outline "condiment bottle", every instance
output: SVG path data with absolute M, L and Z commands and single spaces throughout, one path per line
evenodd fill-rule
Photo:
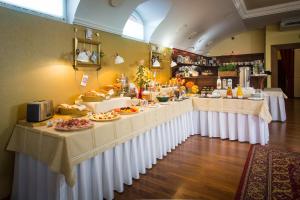
M 228 86 L 226 94 L 227 98 L 232 98 L 233 96 L 232 92 L 232 88 L 229 86 Z
M 242 99 L 243 98 L 243 94 L 242 87 L 239 85 L 238 84 L 237 91 L 237 98 Z

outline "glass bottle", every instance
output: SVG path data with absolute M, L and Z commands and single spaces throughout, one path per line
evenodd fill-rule
M 232 90 L 232 89 L 229 85 L 227 89 L 226 96 L 228 98 L 232 98 L 233 97 Z
M 237 98 L 242 99 L 243 98 L 243 94 L 242 87 L 239 85 L 238 84 L 237 91 Z

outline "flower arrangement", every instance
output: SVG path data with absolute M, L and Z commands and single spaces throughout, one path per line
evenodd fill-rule
M 190 89 L 195 85 L 194 82 L 190 81 L 188 82 L 187 82 L 185 86 L 186 86 L 186 88 Z
M 169 81 L 169 85 L 174 85 L 181 86 L 185 84 L 185 79 L 180 78 L 180 76 L 176 76 L 175 78 L 171 78 Z
M 185 84 L 187 85 L 185 85 L 188 91 L 188 93 L 197 94 L 199 91 L 199 87 L 197 85 L 196 86 L 194 82 L 190 81 Z
M 199 91 L 199 87 L 197 85 L 193 85 L 195 86 L 192 86 L 191 91 L 193 94 L 197 94 Z
M 137 69 L 136 76 L 134 80 L 134 81 L 140 89 L 141 88 L 146 87 L 151 81 L 151 72 L 147 66 L 146 68 L 143 64 L 143 62 L 141 62 L 138 67 Z
M 186 87 L 185 86 L 181 86 L 180 89 L 182 91 L 186 91 Z

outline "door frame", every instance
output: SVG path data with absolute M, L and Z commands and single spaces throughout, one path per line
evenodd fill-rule
M 291 49 L 295 50 L 296 49 L 300 49 L 300 43 L 291 43 L 287 44 L 283 44 L 275 45 L 271 45 L 271 87 L 276 88 L 278 88 L 278 67 L 277 52 L 280 50 L 287 49 Z

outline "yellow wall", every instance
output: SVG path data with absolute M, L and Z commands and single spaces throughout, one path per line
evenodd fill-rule
M 210 51 L 210 55 L 212 56 L 231 55 L 233 51 L 235 55 L 236 54 L 243 54 L 260 53 L 264 53 L 265 49 L 265 32 L 262 28 L 261 30 L 257 30 L 249 31 L 235 35 L 233 40 L 232 41 L 231 37 L 224 40 L 216 44 Z
M 295 65 L 294 72 L 294 96 L 296 97 L 300 97 L 300 49 L 295 49 L 295 58 L 294 67 Z
M 265 53 L 265 65 L 267 70 L 271 70 L 271 46 L 273 45 L 295 43 L 300 43 L 300 30 L 282 31 L 279 30 L 279 25 L 268 25 L 265 30 L 257 30 L 244 32 L 234 36 L 236 38 L 232 41 L 231 37 L 224 40 L 216 44 L 210 51 L 210 56 L 231 55 L 232 51 L 236 54 L 261 53 Z M 268 86 L 271 87 L 271 81 L 269 76 L 268 82 Z
M 73 26 L 67 24 L 9 10 L 4 8 L 0 8 L 0 92 L 1 96 L 0 101 L 1 118 L 0 125 L 0 199 L 9 195 L 12 180 L 13 170 L 13 153 L 5 151 L 5 149 L 13 128 L 17 120 L 24 118 L 25 110 L 25 103 L 32 100 L 45 99 L 53 99 L 55 104 L 66 103 L 72 103 L 75 97 L 79 95 L 84 89 L 80 88 L 79 83 L 83 72 L 75 73 L 72 67 L 73 35 Z M 133 78 L 138 61 L 144 59 L 148 64 L 149 60 L 149 48 L 148 44 L 143 43 L 123 38 L 119 36 L 104 32 L 100 32 L 102 46 L 105 56 L 102 63 L 103 67 L 99 73 L 97 81 L 97 73 L 93 71 L 87 72 L 90 77 L 88 88 L 97 88 L 106 84 L 111 84 L 120 73 L 125 73 L 129 78 Z M 160 71 L 158 79 L 165 82 L 169 77 L 169 63 L 164 63 L 163 70 Z M 125 63 L 120 65 L 115 65 L 113 55 L 117 52 L 125 58 Z
M 265 56 L 265 62 L 266 68 L 267 70 L 271 70 L 271 46 L 274 45 L 284 44 L 295 43 L 300 43 L 300 29 L 296 30 L 288 31 L 280 31 L 279 29 L 279 25 L 269 25 L 267 26 L 266 27 L 266 37 Z M 272 85 L 271 84 L 271 81 L 269 77 L 268 82 L 268 86 Z

